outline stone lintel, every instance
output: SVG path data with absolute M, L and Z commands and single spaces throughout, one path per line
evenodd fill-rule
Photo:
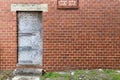
M 11 10 L 12 12 L 21 11 L 39 11 L 48 12 L 48 4 L 11 4 Z

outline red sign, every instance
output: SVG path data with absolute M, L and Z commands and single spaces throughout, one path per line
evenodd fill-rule
M 58 0 L 58 8 L 78 8 L 78 0 Z

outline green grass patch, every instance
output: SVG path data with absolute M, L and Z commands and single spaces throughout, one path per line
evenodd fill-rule
M 57 72 L 49 72 L 45 74 L 42 76 L 40 76 L 40 80 L 120 80 L 120 70 L 115 70 L 107 69 L 101 70 L 103 69 L 96 69 L 94 70 L 82 70 L 70 71 L 66 71 L 61 73 Z M 12 71 L 0 71 L 0 80 L 5 80 L 12 75 Z
M 62 75 L 57 73 L 51 72 L 46 74 L 45 73 L 44 77 L 49 78 L 56 78 L 61 76 Z
M 64 80 L 120 80 L 120 71 L 118 70 L 104 69 L 106 70 L 99 69 L 95 69 L 97 70 L 79 70 L 73 71 L 74 75 L 71 74 L 71 71 L 64 72 L 67 74 L 62 74 L 54 72 L 47 73 L 43 76 L 42 77 L 43 79 L 41 80 L 47 80 L 45 79 L 49 78 L 49 80 L 61 80 L 59 79 Z

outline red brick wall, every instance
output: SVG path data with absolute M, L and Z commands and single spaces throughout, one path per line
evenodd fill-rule
M 3 70 L 13 69 L 16 67 L 17 59 L 17 24 L 16 13 L 10 11 L 10 5 L 19 3 L 20 4 L 26 3 L 35 4 L 44 4 L 42 3 L 48 4 L 48 8 L 49 8 L 48 12 L 43 13 L 43 49 L 44 47 L 43 54 L 43 68 L 48 71 L 57 71 L 71 69 L 94 69 L 99 68 L 120 69 L 120 0 L 79 0 L 79 9 L 57 9 L 57 0 L 1 0 L 0 3 L 0 69 Z

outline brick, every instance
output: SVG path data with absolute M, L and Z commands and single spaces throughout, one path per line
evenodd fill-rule
M 18 28 L 17 23 L 17 17 L 16 19 L 17 13 L 15 12 L 11 12 L 11 4 L 48 4 L 48 12 L 44 12 L 42 13 L 43 23 L 42 21 L 43 27 L 43 64 L 42 68 L 47 71 L 57 71 L 75 69 L 94 69 L 98 68 L 111 69 L 120 69 L 120 38 L 120 8 L 120 1 L 118 0 L 79 0 L 79 7 L 76 9 L 58 9 L 57 5 L 57 0 L 12 0 L 6 1 L 8 0 L 4 0 L 0 2 L 0 55 L 0 70 L 5 70 L 14 69 L 16 68 L 17 60 L 17 50 L 18 46 L 17 39 Z M 61 5 L 66 5 L 66 3 L 64 4 L 61 1 Z M 74 2 L 70 2 L 72 6 Z M 72 1 L 74 0 L 69 0 Z

